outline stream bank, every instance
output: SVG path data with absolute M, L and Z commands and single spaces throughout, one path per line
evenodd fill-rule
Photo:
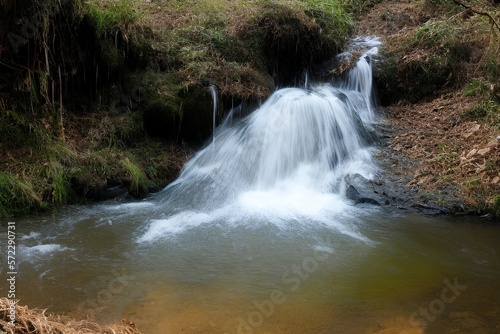
M 472 7 L 467 9 L 453 1 L 381 1 L 370 8 L 357 24 L 357 33 L 363 35 L 376 35 L 382 38 L 381 56 L 375 64 L 375 76 L 385 125 L 382 134 L 386 149 L 382 153 L 382 164 L 388 168 L 383 178 L 396 181 L 410 207 L 431 208 L 431 211 L 458 214 L 484 215 L 495 220 L 500 216 L 500 96 L 498 88 L 500 84 L 500 31 L 497 25 L 500 15 L 497 4 L 466 1 L 461 2 Z M 491 20 L 478 12 L 490 14 Z

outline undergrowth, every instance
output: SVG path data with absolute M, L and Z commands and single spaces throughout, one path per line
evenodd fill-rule
M 452 1 L 446 0 L 426 0 L 422 5 L 420 16 L 425 17 L 431 14 L 432 18 L 414 29 L 398 47 L 386 53 L 387 58 L 380 70 L 383 74 L 380 78 L 382 86 L 386 86 L 392 100 L 404 100 L 414 103 L 426 99 L 431 99 L 451 90 L 459 89 L 474 78 L 484 78 L 487 84 L 496 83 L 500 70 L 500 47 L 499 38 L 500 32 L 492 27 L 491 23 L 485 16 L 466 11 Z M 498 14 L 494 10 L 492 6 L 486 6 L 483 10 L 498 18 Z
M 498 217 L 500 217 L 500 194 L 496 194 L 498 195 L 494 195 L 492 199 L 492 203 L 488 206 L 488 210 L 495 216 Z
M 220 0 L 184 1 L 95 0 L 64 2 L 49 0 L 47 6 L 31 0 L 26 0 L 26 7 L 9 5 L 5 12 L 10 14 L 7 24 L 0 27 L 0 34 L 13 31 L 27 41 L 19 44 L 17 52 L 9 45 L 1 45 L 8 65 L 16 70 L 4 70 L 0 76 L 9 96 L 1 101 L 0 137 L 2 145 L 1 171 L 16 178 L 33 191 L 39 202 L 49 206 L 70 203 L 78 197 L 104 199 L 106 187 L 125 184 L 132 195 L 142 196 L 153 184 L 160 188 L 162 175 L 175 175 L 174 168 L 166 170 L 159 164 L 167 164 L 166 159 L 141 157 L 138 149 L 155 137 L 181 142 L 200 142 L 212 132 L 210 85 L 217 86 L 221 104 L 225 110 L 244 99 L 264 99 L 277 87 L 296 84 L 304 70 L 333 57 L 344 48 L 354 29 L 356 18 L 381 0 L 290 0 L 224 1 Z M 399 97 L 412 101 L 439 94 L 443 89 L 454 88 L 469 81 L 471 71 L 480 71 L 472 77 L 483 78 L 487 86 L 498 74 L 498 36 L 489 37 L 488 22 L 473 17 L 465 20 L 446 8 L 452 1 L 426 0 L 425 5 L 443 9 L 443 18 L 429 21 L 411 34 L 401 50 L 396 50 L 389 83 L 407 84 Z M 42 17 L 34 37 L 23 37 L 22 18 L 47 11 L 52 12 Z M 478 57 L 475 44 L 471 42 L 477 31 L 484 37 L 481 41 L 490 43 L 488 49 Z M 494 116 L 495 105 L 485 99 L 476 112 Z M 484 86 L 477 83 L 474 94 L 483 94 Z M 465 63 L 477 66 L 459 71 Z M 168 154 L 153 149 L 151 154 Z M 169 152 L 169 156 L 173 161 L 175 154 Z
M 113 33 L 118 30 L 125 31 L 129 31 L 132 26 L 140 17 L 140 13 L 137 8 L 139 0 L 120 0 L 120 2 L 111 2 L 103 0 L 87 0 L 85 8 L 85 13 L 93 23 L 96 29 L 100 34 Z
M 465 96 L 471 96 L 484 95 L 489 92 L 489 85 L 487 81 L 483 78 L 479 78 L 475 78 L 473 79 L 465 86 L 463 91 Z
M 130 196 L 141 197 L 147 194 L 151 184 L 165 184 L 174 177 L 176 173 L 152 173 L 152 169 L 159 169 L 158 164 L 169 163 L 160 159 L 152 160 L 155 153 L 161 156 L 165 153 L 161 151 L 151 152 L 151 157 L 147 160 L 150 172 L 146 174 L 143 170 L 145 166 L 134 156 L 142 150 L 137 138 L 144 138 L 142 123 L 137 118 L 138 113 L 125 115 L 111 113 L 102 119 L 95 115 L 95 120 L 72 117 L 72 121 L 77 120 L 87 122 L 88 130 L 84 137 L 78 133 L 83 128 L 67 129 L 66 133 L 68 137 L 63 141 L 46 121 L 33 121 L 30 114 L 17 113 L 12 111 L 3 111 L 0 117 L 0 150 L 1 154 L 0 165 L 0 217 L 9 216 L 47 209 L 65 204 L 97 199 L 106 199 L 106 189 L 115 185 L 122 185 L 128 189 Z M 78 140 L 78 153 L 70 143 Z
M 0 218 L 17 214 L 27 213 L 31 209 L 41 204 L 41 200 L 33 188 L 32 184 L 21 181 L 15 174 L 0 172 Z
M 140 166 L 133 159 L 128 157 L 124 157 L 121 161 L 122 164 L 130 181 L 129 190 L 132 195 L 138 196 L 144 194 L 148 192 L 148 181 L 147 177 L 145 173 Z
M 498 100 L 494 99 L 490 99 L 486 98 L 472 107 L 467 109 L 463 111 L 462 116 L 466 118 L 481 120 L 491 123 L 494 128 L 498 131 L 500 131 L 500 104 Z

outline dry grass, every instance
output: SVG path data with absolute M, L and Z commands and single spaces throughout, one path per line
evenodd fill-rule
M 425 99 L 415 103 L 394 99 L 388 109 L 391 116 L 389 121 L 394 127 L 394 136 L 390 141 L 390 149 L 414 159 L 416 168 L 407 172 L 413 176 L 408 185 L 430 199 L 453 210 L 481 214 L 491 210 L 500 191 L 500 153 L 498 100 L 495 96 L 495 84 L 498 80 L 499 48 L 500 35 L 483 16 L 463 11 L 453 14 L 448 13 L 446 7 L 429 6 L 422 2 L 404 2 L 389 0 L 376 5 L 363 19 L 358 26 L 358 34 L 374 34 L 382 37 L 384 43 L 383 48 L 386 54 L 394 55 L 395 62 L 393 82 L 384 81 L 384 86 L 377 87 L 388 96 L 388 91 L 397 94 L 402 88 L 409 92 L 420 92 L 423 87 L 418 82 L 415 74 L 409 75 L 405 68 L 430 65 L 429 60 L 438 55 L 444 60 L 454 51 L 455 55 L 447 71 L 435 78 L 442 81 L 442 85 L 436 85 L 436 90 L 425 95 Z M 479 10 L 489 11 L 496 19 L 500 12 L 487 5 L 479 6 L 480 1 L 465 1 Z M 477 90 L 465 93 L 468 83 Z M 455 202 L 454 197 L 460 198 L 464 203 Z M 430 74 L 439 74 L 434 67 Z M 484 83 L 481 92 L 477 83 Z
M 30 309 L 26 306 L 21 306 L 17 304 L 15 308 L 16 312 L 16 316 L 14 326 L 10 325 L 8 316 L 9 312 L 9 300 L 6 298 L 0 298 L 0 333 L 18 334 L 22 333 L 39 334 L 89 334 L 91 333 L 95 334 L 99 333 L 108 334 L 141 334 L 134 324 L 123 320 L 121 324 L 117 324 L 102 326 L 90 320 L 82 320 L 78 321 L 65 317 L 46 314 L 46 310 L 38 309 Z

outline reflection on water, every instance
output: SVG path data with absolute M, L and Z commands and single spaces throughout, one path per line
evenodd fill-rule
M 417 333 L 426 327 L 425 333 L 492 333 L 497 332 L 500 297 L 500 265 L 498 260 L 500 227 L 456 218 L 436 218 L 368 210 L 352 209 L 343 230 L 335 224 L 314 221 L 277 224 L 257 219 L 252 223 L 239 224 L 207 216 L 199 218 L 202 223 L 177 231 L 161 231 L 162 237 L 144 240 L 155 224 L 143 220 L 144 213 L 155 211 L 155 203 L 146 202 L 125 205 L 69 208 L 64 213 L 48 217 L 27 218 L 16 222 L 18 230 L 18 295 L 22 303 L 80 317 L 88 315 L 105 322 L 126 318 L 136 323 L 144 333 L 345 333 Z M 7 271 L 2 263 L 2 274 Z

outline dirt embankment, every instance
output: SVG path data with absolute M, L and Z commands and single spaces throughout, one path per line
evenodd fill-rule
M 487 214 L 491 216 L 500 216 L 500 99 L 498 93 L 500 60 L 498 43 L 500 32 L 490 19 L 449 1 L 448 5 L 436 5 L 431 1 L 384 1 L 372 7 L 358 24 L 358 34 L 379 36 L 383 39 L 382 55 L 377 64 L 376 77 L 386 122 L 390 125 L 390 132 L 387 136 L 388 151 L 383 159 L 387 164 L 394 180 L 405 188 L 415 206 L 439 206 L 454 213 Z M 484 2 L 475 1 L 468 4 L 478 12 L 490 13 L 493 20 L 498 20 L 500 11 L 498 7 Z

